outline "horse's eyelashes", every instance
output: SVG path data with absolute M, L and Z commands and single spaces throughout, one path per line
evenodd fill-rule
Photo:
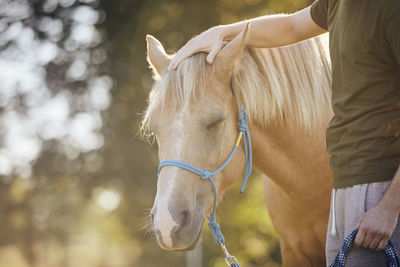
M 157 139 L 156 135 L 152 132 L 151 131 L 149 138 L 151 146 L 152 145 L 155 143 L 158 145 Z
M 211 130 L 216 128 L 217 126 L 217 124 L 213 123 L 208 125 L 207 126 L 207 130 Z
M 150 131 L 148 134 L 148 137 L 153 139 L 153 137 L 154 139 L 156 135 L 154 131 Z
M 225 118 L 221 118 L 207 125 L 207 130 L 213 130 L 217 128 L 221 122 L 223 122 Z

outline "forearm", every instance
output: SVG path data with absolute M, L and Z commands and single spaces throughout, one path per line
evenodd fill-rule
M 380 203 L 382 205 L 391 209 L 395 212 L 400 213 L 400 165 L 388 189 L 384 195 Z
M 245 45 L 254 47 L 267 48 L 288 45 L 326 32 L 326 30 L 318 26 L 311 17 L 310 6 L 298 12 L 290 15 L 275 15 L 265 16 L 228 25 L 217 26 L 210 29 L 193 38 L 177 52 L 168 66 L 168 70 L 176 70 L 180 63 L 186 58 L 198 52 L 208 52 L 207 62 L 211 64 L 216 56 L 223 46 L 223 41 L 231 41 L 244 29 L 246 24 L 250 21 L 250 26 Z
M 318 27 L 312 20 L 310 14 L 310 6 L 296 13 L 292 14 L 267 15 L 249 20 L 227 25 L 218 26 L 225 41 L 230 41 L 241 31 L 247 22 L 251 23 L 250 31 L 248 37 L 247 46 L 266 48 L 275 47 L 292 44 L 305 39 L 315 36 L 324 32 L 324 30 Z
M 270 15 L 256 18 L 246 21 L 244 21 L 233 24 L 221 26 L 221 30 L 224 37 L 224 40 L 229 41 L 233 39 L 243 28 L 246 23 L 250 21 L 251 25 L 247 42 L 247 46 L 258 47 L 275 47 L 279 46 L 286 45 L 296 42 L 293 37 L 293 33 L 292 24 L 289 15 L 279 14 L 281 15 Z

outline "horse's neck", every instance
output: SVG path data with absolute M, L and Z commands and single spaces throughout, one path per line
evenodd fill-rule
M 299 200 L 307 202 L 307 200 L 315 199 L 315 193 L 320 192 L 326 192 L 327 187 L 331 187 L 332 175 L 328 165 L 329 157 L 325 145 L 325 130 L 323 127 L 310 133 L 306 133 L 302 131 L 289 130 L 286 126 L 272 126 L 263 128 L 254 123 L 251 127 L 252 142 L 253 148 L 254 166 L 260 170 L 275 182 L 290 196 Z M 309 192 L 312 192 L 310 196 Z

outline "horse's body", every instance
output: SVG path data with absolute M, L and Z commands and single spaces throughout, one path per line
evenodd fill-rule
M 331 179 L 330 172 L 326 163 L 327 159 L 323 149 L 323 140 L 316 140 L 307 135 L 298 134 L 291 136 L 287 134 L 286 129 L 282 128 L 275 129 L 268 133 L 262 131 L 258 132 L 257 126 L 251 128 L 256 131 L 253 138 L 254 148 L 254 166 L 261 170 L 264 174 L 268 174 L 272 178 L 264 177 L 264 188 L 265 200 L 274 226 L 281 239 L 281 249 L 284 266 L 324 266 L 325 258 L 325 240 L 328 216 Z M 280 145 L 276 146 L 277 141 Z
M 253 149 L 253 165 L 264 174 L 264 184 L 265 200 L 274 226 L 280 237 L 283 262 L 285 266 L 325 266 L 324 251 L 332 177 L 325 148 L 325 127 L 331 115 L 330 102 L 330 68 L 324 48 L 319 39 L 309 40 L 293 46 L 274 49 L 249 49 L 244 52 L 245 31 L 221 51 L 212 67 L 205 62 L 205 54 L 199 54 L 185 60 L 176 72 L 167 73 L 165 69 L 170 59 L 158 41 L 148 37 L 148 51 L 149 61 L 159 78 L 151 94 L 149 106 L 143 124 L 156 132 L 159 149 L 159 160 L 171 159 L 178 160 L 200 167 L 213 170 L 222 163 L 233 146 L 237 135 L 236 118 L 238 104 L 244 104 L 249 114 L 249 124 Z M 209 213 L 213 201 L 210 185 L 195 175 L 175 167 L 163 168 L 158 181 L 157 194 L 152 212 L 153 227 L 160 245 L 167 250 L 185 250 L 194 246 L 200 234 L 205 215 Z M 223 172 L 215 177 L 219 197 L 228 186 L 241 177 L 244 164 L 243 149 Z

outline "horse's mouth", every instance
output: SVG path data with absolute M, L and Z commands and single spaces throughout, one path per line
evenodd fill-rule
M 199 230 L 196 238 L 192 245 L 191 245 L 187 248 L 182 250 L 182 251 L 186 251 L 193 250 L 196 246 L 201 236 L 204 223 L 204 218 L 201 225 L 201 226 Z

